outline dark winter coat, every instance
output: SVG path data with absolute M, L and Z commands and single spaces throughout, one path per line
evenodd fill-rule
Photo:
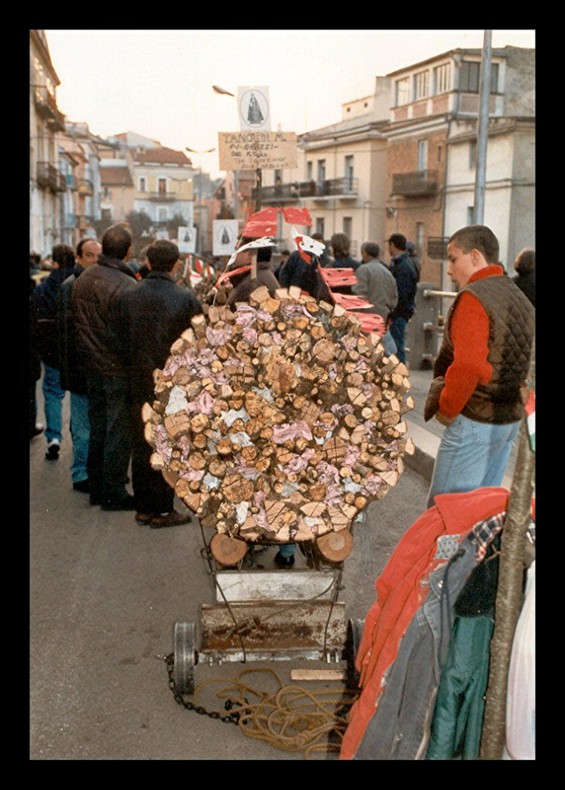
M 78 357 L 72 310 L 72 291 L 75 281 L 85 271 L 81 265 L 77 264 L 72 274 L 63 281 L 59 290 L 57 301 L 57 320 L 60 382 L 62 389 L 78 394 L 86 394 L 87 390 L 86 378 L 80 367 Z
M 70 274 L 70 269 L 56 268 L 34 288 L 32 295 L 32 304 L 37 320 L 37 348 L 43 363 L 54 368 L 59 368 L 59 354 L 57 324 L 57 301 L 60 288 L 63 282 Z
M 33 292 L 36 286 L 35 280 L 30 276 L 30 320 L 29 343 L 29 366 L 30 382 L 35 382 L 39 380 L 41 376 L 41 358 L 38 351 L 37 328 L 37 316 L 33 306 Z
M 228 298 L 228 304 L 235 309 L 237 302 L 249 302 L 249 298 L 252 291 L 261 286 L 266 286 L 271 296 L 273 296 L 279 287 L 279 282 L 271 269 L 269 262 L 257 262 L 257 275 L 256 279 L 252 279 L 250 270 L 242 274 L 241 278 L 236 275 L 232 278 L 232 283 L 235 285 Z
M 402 318 L 408 322 L 415 312 L 415 300 L 419 275 L 409 254 L 406 250 L 391 260 L 391 271 L 397 283 L 398 295 L 398 302 L 391 314 L 391 319 L 398 318 Z
M 535 272 L 533 271 L 523 274 L 519 274 L 513 278 L 514 282 L 535 307 Z
M 133 397 L 136 401 L 153 400 L 153 370 L 163 368 L 170 353 L 170 347 L 190 325 L 191 318 L 202 312 L 201 304 L 192 289 L 179 286 L 170 274 L 158 271 L 150 271 L 137 288 L 124 290 L 113 299 L 109 313 L 108 332 L 108 343 L 111 351 L 117 355 L 127 373 Z
M 140 287 L 132 270 L 123 261 L 102 255 L 97 263 L 84 271 L 74 284 L 72 291 L 72 312 L 76 337 L 76 346 L 80 368 L 87 373 L 92 372 L 107 376 L 123 376 L 127 375 L 123 362 L 118 355 L 109 348 L 107 338 L 107 330 L 110 306 L 113 299 L 123 291 Z

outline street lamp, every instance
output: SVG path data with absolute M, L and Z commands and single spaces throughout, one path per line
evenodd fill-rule
M 212 90 L 218 94 L 225 95 L 227 95 L 235 98 L 235 94 L 232 93 L 216 85 L 212 85 Z
M 239 222 L 239 171 L 234 170 L 234 215 L 235 219 Z M 216 93 L 221 95 L 225 95 L 229 96 L 233 98 L 237 98 L 236 95 L 231 92 L 216 85 L 212 85 L 212 90 Z
M 202 164 L 200 158 L 198 170 L 199 176 L 198 199 L 198 213 L 197 234 L 198 232 L 197 241 L 198 239 L 197 249 L 200 255 L 202 254 L 202 224 L 201 220 L 202 208 Z M 185 147 L 185 150 L 192 154 L 196 154 L 200 157 L 205 154 L 210 153 L 216 150 L 215 147 L 203 150 L 193 149 L 189 147 Z

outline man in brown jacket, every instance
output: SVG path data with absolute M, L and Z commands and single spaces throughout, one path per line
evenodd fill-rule
M 78 356 L 87 381 L 88 413 L 90 424 L 90 438 L 88 458 L 88 476 L 90 487 L 90 504 L 101 505 L 104 510 L 135 510 L 134 498 L 126 489 L 132 444 L 131 408 L 128 401 L 127 371 L 122 359 L 108 346 L 107 333 L 110 305 L 116 295 L 127 289 L 140 287 L 133 272 L 126 264 L 131 251 L 132 235 L 122 223 L 109 227 L 102 238 L 102 254 L 98 262 L 83 272 L 74 285 L 72 295 L 72 314 L 75 327 Z

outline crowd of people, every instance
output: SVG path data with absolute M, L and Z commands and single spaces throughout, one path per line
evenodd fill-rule
M 128 264 L 132 250 L 132 235 L 125 222 L 108 227 L 100 243 L 96 238 L 82 238 L 75 249 L 60 243 L 52 248 L 48 275 L 38 280 L 39 255 L 30 253 L 30 440 L 45 433 L 47 461 L 57 461 L 63 439 L 63 398 L 70 392 L 71 479 L 73 490 L 89 495 L 91 505 L 107 510 L 132 510 L 136 523 L 154 528 L 187 524 L 191 515 L 174 509 L 174 491 L 150 463 L 151 450 L 145 439 L 141 408 L 153 395 L 153 370 L 164 367 L 171 345 L 203 308 L 193 289 L 177 283 L 174 274 L 181 262 L 177 244 L 163 240 L 153 242 L 145 251 L 142 275 Z M 533 341 L 535 306 L 535 250 L 526 248 L 515 257 L 516 277 L 508 277 L 499 260 L 499 241 L 489 228 L 479 225 L 461 228 L 448 240 L 448 275 L 459 290 L 448 314 L 425 410 L 425 419 L 436 419 L 445 427 L 434 468 L 427 506 L 431 506 L 437 493 L 468 491 L 481 486 L 500 486 L 523 413 L 522 393 Z M 241 239 L 242 250 L 228 264 L 232 289 L 227 303 L 235 310 L 261 284 L 274 296 L 277 288 L 294 286 L 321 299 L 319 269 L 327 267 L 353 269 L 356 280 L 350 291 L 372 304 L 370 311 L 383 317 L 386 329 L 383 339 L 385 352 L 406 363 L 405 330 L 415 311 L 420 268 L 414 246 L 403 234 L 394 233 L 387 239 L 389 262 L 382 261 L 380 245 L 369 240 L 360 245 L 360 260 L 353 259 L 347 234 L 335 233 L 326 245 L 319 233 L 311 236 L 322 246 L 283 251 L 277 267 L 272 266 L 273 242 L 253 248 L 248 238 Z M 283 569 L 294 565 L 295 544 L 281 545 L 274 562 Z M 38 424 L 36 388 L 41 380 L 46 425 Z

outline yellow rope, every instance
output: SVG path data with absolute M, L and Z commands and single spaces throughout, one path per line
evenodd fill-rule
M 224 685 L 216 694 L 216 698 L 231 701 L 230 713 L 239 713 L 239 727 L 246 736 L 261 740 L 276 748 L 287 751 L 305 751 L 305 760 L 314 751 L 339 751 L 340 743 L 329 743 L 326 739 L 330 733 L 341 742 L 346 726 L 350 707 L 358 695 L 341 687 L 311 691 L 296 685 L 283 685 L 278 674 L 270 669 L 248 669 L 242 671 L 236 680 L 212 679 L 199 684 L 195 690 L 193 704 L 197 706 L 203 704 L 198 699 L 205 687 L 220 683 Z M 259 673 L 270 676 L 271 681 L 275 681 L 277 688 L 275 692 L 264 691 L 248 684 L 243 680 L 244 676 Z M 220 715 L 225 715 L 225 710 L 216 712 Z

